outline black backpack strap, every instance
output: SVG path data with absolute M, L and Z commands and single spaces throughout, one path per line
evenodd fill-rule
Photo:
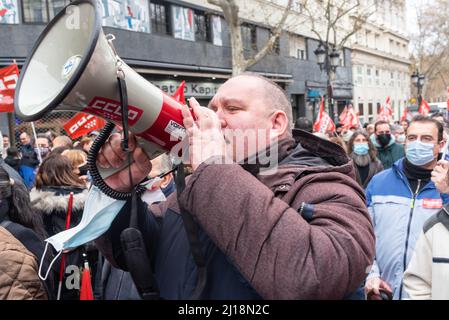
M 198 234 L 198 225 L 193 219 L 192 215 L 182 206 L 179 200 L 180 195 L 184 191 L 185 187 L 185 180 L 184 165 L 181 163 L 178 167 L 175 175 L 175 179 L 177 191 L 178 202 L 182 217 L 184 226 L 186 231 L 190 246 L 191 250 L 198 272 L 198 278 L 196 286 L 190 298 L 190 299 L 195 300 L 200 299 L 203 291 L 205 287 L 207 280 L 207 264 L 202 250 L 201 245 Z
M 43 241 L 36 235 L 34 231 L 19 224 L 9 221 L 4 220 L 0 225 L 5 228 L 33 254 L 36 258 L 38 263 L 41 261 L 45 246 Z M 49 300 L 54 299 L 53 291 L 54 285 L 53 277 L 48 277 L 46 281 L 42 281 L 42 282 L 47 293 Z M 49 262 L 47 258 L 42 261 L 44 269 L 48 269 Z

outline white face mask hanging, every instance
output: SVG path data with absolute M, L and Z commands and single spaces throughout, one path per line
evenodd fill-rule
M 90 241 L 95 240 L 107 231 L 117 215 L 124 205 L 126 201 L 113 199 L 104 194 L 94 185 L 89 192 L 85 204 L 82 217 L 80 223 L 74 227 L 56 234 L 45 240 L 47 242 L 42 258 L 39 269 L 39 276 L 42 280 L 46 279 L 53 264 L 62 252 L 66 250 L 71 250 Z M 48 247 L 48 243 L 52 245 L 58 253 L 52 261 L 44 278 L 41 274 L 42 263 Z
M 79 224 L 73 228 L 60 232 L 45 240 L 46 242 L 45 250 L 39 265 L 39 276 L 42 280 L 46 280 L 53 264 L 64 250 L 71 250 L 90 241 L 95 240 L 106 232 L 109 228 L 117 215 L 123 207 L 126 201 L 113 199 L 101 192 L 96 186 L 92 186 L 88 194 L 85 204 L 82 218 Z M 51 244 L 58 253 L 51 262 L 45 276 L 41 276 L 41 269 L 46 252 L 48 248 L 48 244 Z M 147 191 L 145 195 L 144 199 L 149 205 L 157 201 L 164 201 L 165 199 L 161 190 L 159 188 L 153 191 Z M 162 179 L 156 178 L 146 183 L 147 188 L 151 188 L 153 184 Z

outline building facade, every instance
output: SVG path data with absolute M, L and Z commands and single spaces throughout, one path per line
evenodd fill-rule
M 376 116 L 381 105 L 385 104 L 388 97 L 390 98 L 394 119 L 399 121 L 410 96 L 410 72 L 411 64 L 409 50 L 409 41 L 405 19 L 406 6 L 404 1 L 384 1 L 379 3 L 376 12 L 369 18 L 369 22 L 351 39 L 351 47 L 354 88 L 353 104 L 358 112 L 362 122 L 372 122 L 376 120 Z
M 173 93 L 182 80 L 186 81 L 185 93 L 187 97 L 195 97 L 205 106 L 221 84 L 231 76 L 232 67 L 229 31 L 220 9 L 204 0 L 190 0 L 186 1 L 170 0 L 99 0 L 101 11 L 103 27 L 105 34 L 111 33 L 115 35 L 115 47 L 120 57 L 146 79 L 168 93 Z M 292 103 L 294 117 L 303 116 L 313 118 L 320 96 L 326 93 L 326 75 L 319 69 L 314 52 L 319 43 L 305 25 L 298 25 L 294 28 L 285 29 L 274 51 L 248 70 L 267 76 L 284 88 Z M 48 22 L 70 1 L 66 0 L 0 0 L 0 7 L 7 8 L 6 14 L 0 18 L 0 66 L 10 65 L 14 59 L 21 67 L 30 52 L 34 43 Z M 239 2 L 245 51 L 248 55 L 263 47 L 270 35 L 271 30 L 278 20 L 259 17 L 278 17 L 285 7 L 282 1 L 252 0 Z M 351 54 L 349 49 L 344 49 L 341 56 L 341 67 L 338 68 L 334 92 L 335 103 L 342 108 L 352 97 L 352 75 Z M 295 19 L 302 14 L 300 5 L 294 7 L 290 19 Z M 0 128 L 5 132 L 6 120 L 4 115 L 0 115 Z

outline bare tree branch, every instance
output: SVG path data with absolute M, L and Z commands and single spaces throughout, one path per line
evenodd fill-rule
M 294 0 L 289 0 L 287 5 L 279 21 L 274 28 L 270 37 L 264 46 L 252 57 L 248 59 L 245 59 L 241 30 L 241 22 L 238 16 L 239 8 L 235 1 L 236 0 L 206 0 L 211 4 L 218 6 L 222 9 L 225 20 L 227 21 L 230 33 L 232 55 L 233 75 L 236 75 L 244 71 L 254 65 L 269 53 L 273 48 L 276 42 L 279 38 L 282 32 L 282 29 L 290 12 Z
M 280 20 L 274 29 L 271 36 L 263 48 L 260 49 L 258 53 L 251 58 L 246 61 L 246 68 L 250 68 L 253 65 L 259 61 L 269 53 L 273 48 L 276 42 L 279 38 L 282 32 L 282 28 L 290 12 L 291 7 L 294 0 L 289 0 L 287 5 Z

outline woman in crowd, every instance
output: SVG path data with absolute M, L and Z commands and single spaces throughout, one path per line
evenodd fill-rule
M 52 273 L 45 283 L 38 278 L 39 265 L 44 249 L 44 239 L 46 234 L 41 217 L 33 213 L 27 189 L 16 172 L 2 162 L 0 166 L 0 299 L 14 300 L 47 299 L 52 297 L 54 279 Z M 48 265 L 45 259 L 44 267 Z
M 87 170 L 88 172 L 87 165 L 87 156 L 85 152 L 81 150 L 77 149 L 71 149 L 69 150 L 65 150 L 61 155 L 66 157 L 71 161 L 73 170 L 75 174 L 79 176 L 81 180 L 87 183 L 88 179 Z
M 377 158 L 376 154 L 376 150 L 368 135 L 365 131 L 359 130 L 354 132 L 349 141 L 348 146 L 348 152 L 349 156 L 353 159 L 355 166 L 357 170 L 357 179 L 361 186 L 366 187 L 374 175 L 383 170 L 383 167 L 381 163 Z
M 70 224 L 70 228 L 75 227 L 81 220 L 87 193 L 86 185 L 73 169 L 72 163 L 67 157 L 60 155 L 51 155 L 43 161 L 37 173 L 35 187 L 31 193 L 31 198 L 33 210 L 43 217 L 44 224 L 49 237 L 66 229 L 66 222 L 70 195 L 73 193 L 73 200 L 71 209 Z M 66 259 L 64 276 L 73 276 L 73 266 L 81 267 L 83 260 L 82 254 L 86 252 L 86 247 L 83 246 L 66 254 Z M 79 285 L 74 285 L 69 288 L 63 284 L 61 299 L 79 299 Z M 59 271 L 60 259 L 55 264 L 54 268 Z M 62 281 L 65 283 L 66 279 Z

